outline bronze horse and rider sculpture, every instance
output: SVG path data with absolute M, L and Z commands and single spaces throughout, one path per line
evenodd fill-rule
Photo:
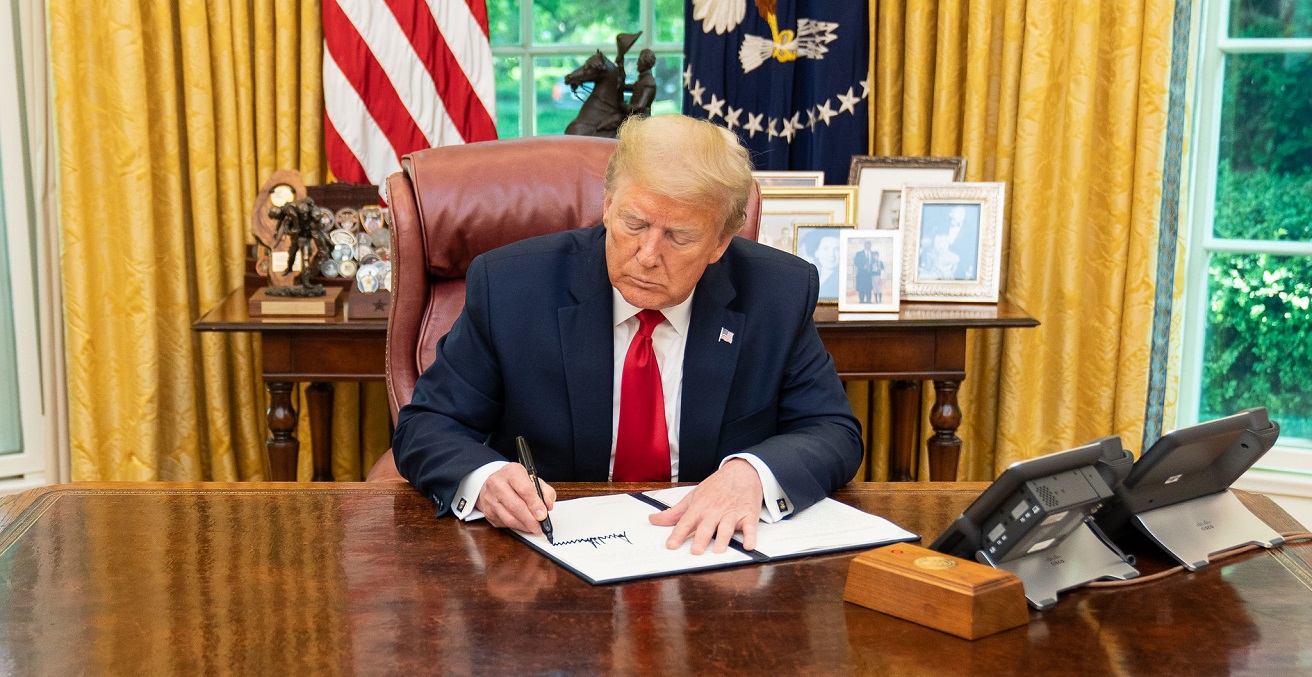
M 565 76 L 564 81 L 576 95 L 580 86 L 589 81 L 594 84 L 575 119 L 565 128 L 565 134 L 596 136 L 614 138 L 621 123 L 630 115 L 648 116 L 656 94 L 656 83 L 650 72 L 655 63 L 655 54 L 649 49 L 642 50 L 638 60 L 639 76 L 633 84 L 627 84 L 623 63 L 625 55 L 642 33 L 623 33 L 616 36 L 617 56 L 613 62 L 598 49 L 582 66 Z M 631 92 L 629 99 L 625 100 L 625 92 Z

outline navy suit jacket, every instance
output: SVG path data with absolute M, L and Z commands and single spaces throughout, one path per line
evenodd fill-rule
M 399 473 L 435 502 L 439 515 L 447 512 L 460 479 L 487 462 L 517 459 L 515 436 L 524 435 L 530 444 L 539 475 L 546 481 L 607 481 L 612 435 L 614 347 L 611 287 L 605 266 L 605 227 L 599 226 L 527 239 L 475 257 L 468 270 L 465 307 L 448 334 L 438 341 L 435 360 L 417 381 L 412 401 L 399 412 L 393 445 Z M 812 319 L 818 291 L 817 269 L 798 258 L 736 236 L 721 259 L 707 268 L 696 287 L 685 349 L 679 442 L 679 481 L 703 481 L 727 455 L 745 451 L 757 456 L 770 468 L 797 510 L 805 508 L 851 480 L 863 456 L 859 425 Z

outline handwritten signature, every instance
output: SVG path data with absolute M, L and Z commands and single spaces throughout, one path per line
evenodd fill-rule
M 615 539 L 622 539 L 631 545 L 632 543 L 626 532 L 620 532 L 607 535 L 587 537 L 566 541 L 562 541 L 555 543 L 556 547 L 567 545 L 582 543 L 586 543 L 591 545 L 596 549 L 604 540 Z

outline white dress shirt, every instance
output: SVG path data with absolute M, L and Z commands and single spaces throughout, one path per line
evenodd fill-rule
M 684 302 L 661 311 L 666 319 L 653 330 L 653 348 L 660 369 L 670 451 L 671 481 L 679 480 L 679 439 L 684 355 L 694 293 Z M 619 291 L 612 287 L 613 301 L 614 345 L 612 438 L 608 476 L 613 475 L 619 420 L 621 384 L 625 356 L 639 326 L 636 315 L 643 310 L 625 301 Z M 739 453 L 726 457 L 721 464 L 735 458 L 742 458 L 753 466 L 760 477 L 764 498 L 760 520 L 773 523 L 792 513 L 792 505 L 770 469 L 755 454 Z M 471 472 L 462 480 L 452 501 L 453 512 L 460 519 L 470 521 L 483 518 L 483 513 L 473 508 L 487 478 L 508 462 L 498 461 L 489 463 Z

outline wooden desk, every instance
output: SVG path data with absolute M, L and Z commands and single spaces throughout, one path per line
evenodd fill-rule
M 936 433 L 928 441 L 931 480 L 956 480 L 961 441 L 955 434 L 962 418 L 956 392 L 965 375 L 966 331 L 972 329 L 1037 326 L 1038 322 L 1018 306 L 1004 301 L 998 304 L 903 303 L 899 313 L 879 319 L 840 321 L 836 306 L 822 306 L 815 312 L 816 325 L 841 377 L 846 380 L 893 380 L 889 478 L 896 481 L 912 480 L 920 418 L 920 380 L 933 380 L 937 398 L 929 416 Z M 335 318 L 251 318 L 247 311 L 245 289 L 236 290 L 192 325 L 195 331 L 259 332 L 263 340 L 263 374 L 272 401 L 266 417 L 271 435 L 267 443 L 273 479 L 294 481 L 299 444 L 295 436 L 296 416 L 291 397 L 293 382 L 312 381 L 307 391 L 314 455 L 314 480 L 331 480 L 332 381 L 384 381 L 386 322 L 382 320 L 347 321 L 341 313 Z M 867 411 L 867 426 L 874 413 Z
M 1072 591 L 1048 611 L 1031 611 L 1029 625 L 970 642 L 841 601 L 851 552 L 594 588 L 491 526 L 434 519 L 431 503 L 408 487 L 395 485 L 242 483 L 226 485 L 132 484 L 63 485 L 0 500 L 0 671 L 23 675 L 112 674 L 716 674 L 784 675 L 911 674 L 1135 675 L 1288 674 L 1312 670 L 1312 547 L 1304 545 L 1251 553 L 1135 588 Z M 931 539 L 979 493 L 983 484 L 863 484 L 844 489 L 838 498 L 884 516 Z M 1261 496 L 1245 496 L 1281 532 L 1300 527 Z M 556 485 L 562 496 L 642 486 Z M 1162 564 L 1139 552 L 1145 573 Z

